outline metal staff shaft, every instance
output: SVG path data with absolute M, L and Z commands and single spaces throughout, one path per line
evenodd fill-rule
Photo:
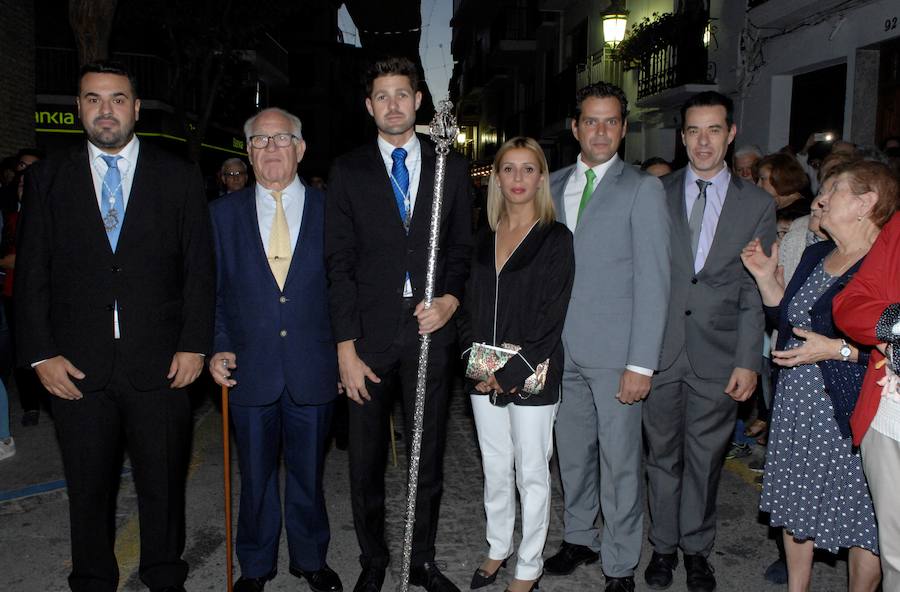
M 431 136 L 436 145 L 436 160 L 435 175 L 424 293 L 424 308 L 430 308 L 434 294 L 436 262 L 439 244 L 440 228 L 446 161 L 450 143 L 455 138 L 456 124 L 451 112 L 452 104 L 448 101 L 441 101 L 431 124 Z M 412 440 L 408 458 L 408 491 L 400 591 L 408 592 L 411 562 L 412 542 L 414 528 L 425 402 L 425 396 L 430 340 L 430 335 L 426 334 L 421 338 L 418 364 Z

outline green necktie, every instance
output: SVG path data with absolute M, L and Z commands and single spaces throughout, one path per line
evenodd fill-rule
M 594 188 L 594 182 L 596 175 L 594 171 L 590 168 L 585 171 L 586 182 L 579 205 L 576 221 L 576 225 L 579 221 L 583 211 L 590 200 L 592 196 Z

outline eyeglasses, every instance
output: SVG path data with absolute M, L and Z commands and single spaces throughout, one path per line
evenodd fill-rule
M 223 176 L 228 177 L 237 177 L 246 175 L 248 173 L 241 171 L 233 171 L 229 172 L 222 172 Z M 276 140 L 276 145 L 278 145 L 277 141 Z
M 276 147 L 282 148 L 290 146 L 294 139 L 300 139 L 293 134 L 283 133 L 272 136 L 260 135 L 249 136 L 249 139 L 251 146 L 258 149 L 265 149 L 269 144 L 270 140 L 273 140 Z

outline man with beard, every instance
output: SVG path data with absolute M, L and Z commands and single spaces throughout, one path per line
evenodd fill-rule
M 325 218 L 325 250 L 332 328 L 337 346 L 340 377 L 349 398 L 349 453 L 353 518 L 361 553 L 362 571 L 353 592 L 380 592 L 390 556 L 384 535 L 384 474 L 388 441 L 388 421 L 395 389 L 401 393 L 407 434 L 412 435 L 420 334 L 431 334 L 414 535 L 412 545 L 410 582 L 433 592 L 459 592 L 435 565 L 435 541 L 442 482 L 450 358 L 455 332 L 451 319 L 460 304 L 467 275 L 471 241 L 467 162 L 454 153 L 447 158 L 433 304 L 426 310 L 423 303 L 436 158 L 434 145 L 414 132 L 416 111 L 421 103 L 416 67 L 407 58 L 388 58 L 374 63 L 367 73 L 366 106 L 378 129 L 377 138 L 336 160 L 331 172 Z
M 191 430 L 191 410 L 186 387 L 198 377 L 212 340 L 215 282 L 209 220 L 200 172 L 193 166 L 137 139 L 133 130 L 141 108 L 134 81 L 120 64 L 101 62 L 83 66 L 76 105 L 89 142 L 61 156 L 36 164 L 28 177 L 20 227 L 15 295 L 20 363 L 32 365 L 50 393 L 67 482 L 71 528 L 72 571 L 68 579 L 72 591 L 116 591 L 119 577 L 114 550 L 114 512 L 122 446 L 128 450 L 138 497 L 141 538 L 140 580 L 153 592 L 182 592 L 189 566 L 180 558 L 184 548 L 184 491 Z

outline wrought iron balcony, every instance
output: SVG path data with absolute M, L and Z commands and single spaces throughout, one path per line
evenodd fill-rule
M 621 87 L 623 79 L 623 65 L 617 58 L 614 50 L 604 48 L 588 57 L 585 63 L 576 65 L 576 90 L 597 82 L 604 81 Z
M 638 101 L 665 91 L 688 85 L 708 85 L 715 84 L 715 64 L 708 61 L 706 49 L 679 45 L 667 45 L 645 56 L 641 61 L 638 70 Z
M 704 33 L 708 24 L 708 14 L 704 11 L 653 14 L 653 19 L 646 18 L 633 26 L 631 32 L 617 48 L 618 57 L 622 62 L 624 68 L 637 70 L 638 88 L 638 105 L 643 106 L 668 106 L 681 95 L 688 91 L 695 92 L 703 86 L 715 85 L 716 76 L 715 65 L 709 62 L 707 48 L 704 43 Z

